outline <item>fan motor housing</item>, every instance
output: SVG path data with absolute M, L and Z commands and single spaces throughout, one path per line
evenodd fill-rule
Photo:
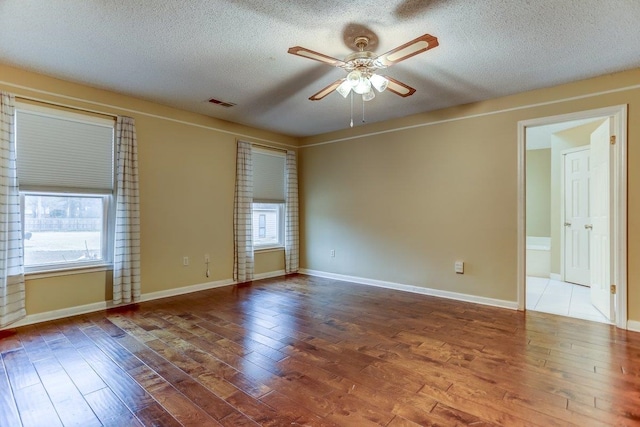
M 353 61 L 357 59 L 373 59 L 377 56 L 372 52 L 368 51 L 358 51 L 360 52 L 355 52 L 345 57 L 344 62 L 349 62 Z

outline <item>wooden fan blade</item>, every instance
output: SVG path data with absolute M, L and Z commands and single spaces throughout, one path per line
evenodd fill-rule
M 339 67 L 346 65 L 344 61 L 307 49 L 299 46 L 295 46 L 288 49 L 288 53 L 310 59 L 314 60 L 334 66 Z
M 383 76 L 389 81 L 387 88 L 390 91 L 402 97 L 407 97 L 412 95 L 417 90 L 399 81 L 387 76 Z
M 309 100 L 315 101 L 320 100 L 327 96 L 328 95 L 337 88 L 340 84 L 346 80 L 347 79 L 343 78 L 332 83 L 315 94 L 310 97 Z
M 428 34 L 425 34 L 390 51 L 376 58 L 376 62 L 384 66 L 389 66 L 399 62 L 438 46 L 438 42 L 437 38 Z

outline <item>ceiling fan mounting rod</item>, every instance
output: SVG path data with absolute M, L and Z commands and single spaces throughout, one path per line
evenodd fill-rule
M 355 38 L 355 46 L 362 52 L 368 46 L 369 42 L 369 38 L 365 36 L 359 36 Z
M 374 67 L 373 61 L 377 56 L 372 52 L 365 50 L 369 43 L 369 38 L 365 36 L 360 36 L 355 38 L 354 43 L 358 50 L 348 55 L 344 60 L 344 65 L 341 66 L 348 71 L 351 71 L 357 69 L 363 71 L 369 70 L 370 71 L 379 67 Z

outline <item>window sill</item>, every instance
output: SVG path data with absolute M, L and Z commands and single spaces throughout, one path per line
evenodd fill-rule
M 284 246 L 277 246 L 275 247 L 262 247 L 254 248 L 254 253 L 263 253 L 270 252 L 283 251 L 285 250 Z
M 43 269 L 30 272 L 25 272 L 25 280 L 32 280 L 53 277 L 99 272 L 108 271 L 113 269 L 112 264 L 98 264 L 98 265 L 70 267 Z

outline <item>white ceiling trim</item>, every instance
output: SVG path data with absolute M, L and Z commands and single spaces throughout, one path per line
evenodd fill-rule
M 494 115 L 509 112 L 568 102 L 621 92 L 640 89 L 640 84 L 586 94 L 550 101 L 526 105 L 470 115 L 401 127 L 375 132 L 335 139 L 318 143 L 297 146 L 284 143 L 278 141 L 255 137 L 225 130 L 218 128 L 176 119 L 165 116 L 153 114 L 118 106 L 65 95 L 53 92 L 36 89 L 0 80 L 0 84 L 37 93 L 58 97 L 65 99 L 118 110 L 196 127 L 215 131 L 235 136 L 248 142 L 257 141 L 274 144 L 278 146 L 299 149 L 309 148 L 373 136 L 435 125 L 451 122 Z M 16 93 L 18 97 L 51 104 L 51 100 L 40 99 Z M 114 113 L 96 110 L 84 109 L 89 112 L 113 116 Z M 78 109 L 77 106 L 59 103 L 53 103 L 62 107 Z
M 84 99 L 70 96 L 48 91 L 37 89 L 0 80 L 0 85 L 4 85 L 45 95 L 53 96 L 65 99 L 113 109 L 121 111 L 174 122 L 236 136 L 241 139 L 247 139 L 248 142 L 252 141 L 259 141 L 296 149 L 301 147 L 272 140 L 252 136 L 222 129 L 216 127 L 203 125 L 173 118 L 118 106 Z M 64 104 L 17 93 L 14 93 L 15 96 L 25 99 L 77 110 L 82 110 L 93 113 L 111 116 L 117 116 L 117 114 L 103 111 L 80 108 L 74 105 Z
M 326 141 L 318 143 L 303 145 L 299 147 L 301 149 L 330 144 L 384 134 L 407 130 L 463 120 L 488 116 L 509 112 L 568 102 L 600 96 L 625 91 L 640 89 L 640 84 L 619 88 L 571 97 L 550 101 L 533 104 L 524 105 L 516 107 L 469 115 L 413 125 L 395 128 L 377 132 L 373 132 Z

